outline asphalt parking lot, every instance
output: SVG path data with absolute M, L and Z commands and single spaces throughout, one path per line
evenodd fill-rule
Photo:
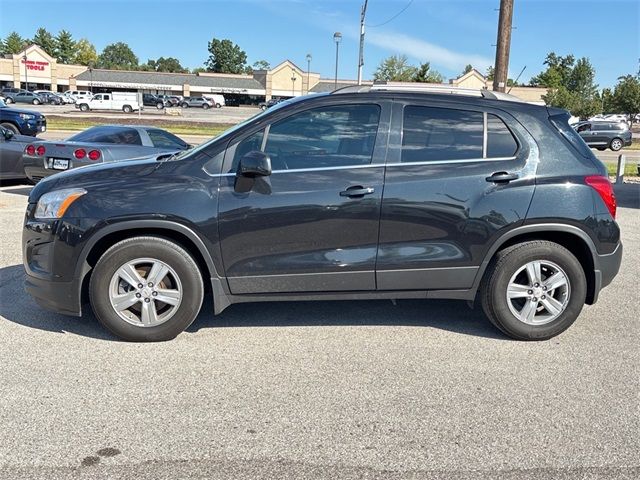
M 626 251 L 620 274 L 595 305 L 586 307 L 576 324 L 561 336 L 546 342 L 527 343 L 508 340 L 463 303 L 444 301 L 346 302 L 234 305 L 215 318 L 205 309 L 189 330 L 173 341 L 159 344 L 129 344 L 114 340 L 88 312 L 83 318 L 71 318 L 43 311 L 23 292 L 20 244 L 21 225 L 29 187 L 17 184 L 0 187 L 0 389 L 0 479 L 130 478 L 151 479 L 204 478 L 328 478 L 455 479 L 640 478 L 640 354 L 637 283 L 640 258 L 640 190 L 636 184 L 618 188 L 619 216 Z

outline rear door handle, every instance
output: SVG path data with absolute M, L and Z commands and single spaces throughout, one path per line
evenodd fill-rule
M 373 187 L 352 186 L 341 192 L 338 194 L 343 197 L 356 198 L 361 198 L 366 195 L 371 194 L 375 191 Z
M 502 172 L 495 172 L 490 176 L 485 178 L 487 182 L 500 183 L 507 183 L 518 178 L 518 174 L 501 171 Z

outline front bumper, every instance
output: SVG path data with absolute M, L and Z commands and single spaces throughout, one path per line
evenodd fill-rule
M 47 279 L 38 278 L 27 274 L 24 284 L 26 292 L 30 294 L 41 307 L 64 315 L 81 316 L 80 293 L 79 285 L 75 281 L 69 282 L 58 282 Z
M 35 136 L 40 133 L 46 132 L 47 126 L 46 122 L 46 118 L 43 116 L 37 118 L 28 120 L 21 126 L 20 130 L 23 135 Z

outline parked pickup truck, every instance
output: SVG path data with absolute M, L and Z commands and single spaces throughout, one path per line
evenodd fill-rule
M 112 92 L 110 93 L 102 93 L 94 95 L 91 99 L 77 100 L 75 107 L 84 112 L 92 110 L 120 110 L 129 113 L 140 109 L 140 105 L 137 100 L 138 96 L 136 92 Z

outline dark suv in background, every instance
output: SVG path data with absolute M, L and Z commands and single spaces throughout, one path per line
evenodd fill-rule
M 411 91 L 377 86 L 349 88 L 284 102 L 196 148 L 160 162 L 153 159 L 107 164 L 61 173 L 39 183 L 30 194 L 23 232 L 24 263 L 27 273 L 26 288 L 43 307 L 76 316 L 88 300 L 100 322 L 120 338 L 137 341 L 171 340 L 196 319 L 206 290 L 211 290 L 216 315 L 232 304 L 241 302 L 346 299 L 456 299 L 479 303 L 491 322 L 510 337 L 527 340 L 549 339 L 573 324 L 585 303 L 592 304 L 617 273 L 622 255 L 614 195 L 605 168 L 569 125 L 566 111 L 512 101 L 512 97 L 487 91 L 452 96 L 436 88 Z
M 10 107 L 0 100 L 0 126 L 12 131 L 16 134 L 35 136 L 39 133 L 45 132 L 47 123 L 45 116 L 38 112 L 31 110 L 26 110 Z
M 622 122 L 590 121 L 578 122 L 574 127 L 578 133 L 583 139 L 588 146 L 603 150 L 609 148 L 614 151 L 618 151 L 624 147 L 632 145 L 632 133 L 627 124 Z

